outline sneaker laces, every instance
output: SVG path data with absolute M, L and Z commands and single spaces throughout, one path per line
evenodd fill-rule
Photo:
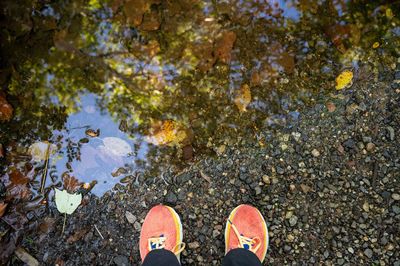
M 163 235 L 158 236 L 160 237 L 153 237 L 148 239 L 148 247 L 149 251 L 151 251 L 157 249 L 164 249 L 165 247 L 166 237 Z M 179 243 L 173 247 L 171 251 L 176 255 L 178 255 L 183 251 L 185 247 L 185 243 Z
M 252 237 L 254 238 L 247 237 L 242 234 L 240 234 L 235 225 L 228 219 L 228 221 L 233 229 L 235 234 L 237 237 L 239 241 L 239 243 L 238 247 L 243 248 L 250 251 L 254 253 L 256 253 L 259 248 L 260 248 L 261 244 L 260 238 L 258 237 Z M 257 243 L 258 243 L 256 246 L 254 245 Z

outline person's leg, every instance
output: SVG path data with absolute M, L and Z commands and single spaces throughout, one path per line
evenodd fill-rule
M 157 249 L 148 253 L 143 262 L 142 266 L 180 266 L 180 264 L 175 254 L 172 252 L 168 250 L 164 249 Z
M 260 266 L 262 265 L 258 257 L 252 252 L 248 250 L 246 250 L 242 248 L 237 248 L 229 251 L 225 256 L 222 262 L 222 266 Z
M 225 253 L 226 255 L 223 261 L 223 266 L 260 266 L 264 260 L 267 252 L 269 239 L 268 236 L 268 231 L 266 223 L 261 213 L 256 208 L 249 205 L 240 205 L 231 212 L 228 219 L 225 230 Z
M 157 205 L 150 210 L 146 216 L 141 231 L 139 244 L 140 254 L 143 265 L 148 266 L 176 266 L 180 265 L 180 254 L 186 245 L 182 241 L 182 226 L 180 218 L 173 208 L 162 205 Z

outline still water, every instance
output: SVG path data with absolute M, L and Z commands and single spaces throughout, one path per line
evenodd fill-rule
M 260 146 L 268 145 L 268 140 L 260 138 L 258 133 L 293 124 L 299 119 L 302 108 L 313 105 L 326 95 L 336 93 L 335 78 L 344 70 L 352 74 L 352 83 L 344 89 L 355 90 L 359 80 L 379 80 L 384 72 L 393 69 L 398 61 L 400 37 L 399 17 L 400 5 L 398 1 L 294 0 L 265 1 L 251 0 L 212 1 L 187 0 L 167 1 L 158 0 L 18 1 L 3 0 L 0 5 L 1 15 L 1 62 L 0 83 L 2 87 L 0 112 L 1 174 L 1 197 L 12 206 L 20 206 L 19 211 L 33 204 L 47 204 L 54 188 L 85 191 L 100 196 L 119 183 L 139 185 L 150 178 L 160 178 L 162 171 L 173 168 L 177 171 L 204 156 L 216 156 L 224 147 L 240 145 L 242 139 L 255 139 Z

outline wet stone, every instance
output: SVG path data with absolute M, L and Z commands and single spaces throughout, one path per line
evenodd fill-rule
M 354 140 L 352 139 L 347 139 L 343 144 L 344 147 L 348 149 L 354 149 L 356 145 Z
M 373 254 L 373 251 L 370 249 L 368 248 L 364 250 L 364 254 L 369 258 L 372 258 Z
M 127 266 L 129 265 L 129 261 L 127 257 L 120 255 L 119 255 L 113 259 L 113 260 L 115 264 L 115 265 L 120 266 Z
M 165 199 L 166 203 L 174 205 L 176 204 L 178 199 L 176 195 L 171 191 L 169 191 L 166 196 Z
M 294 215 L 289 218 L 289 223 L 291 227 L 292 225 L 292 227 L 296 225 L 298 220 L 298 217 Z

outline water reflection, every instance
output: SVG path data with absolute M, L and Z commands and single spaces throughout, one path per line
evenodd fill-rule
M 73 176 L 82 182 L 89 183 L 96 179 L 97 183 L 93 188 L 91 192 L 99 196 L 111 188 L 123 178 L 136 173 L 136 161 L 141 160 L 145 160 L 148 147 L 146 142 L 136 142 L 142 138 L 139 134 L 133 135 L 129 135 L 121 131 L 119 122 L 114 120 L 107 111 L 101 111 L 96 102 L 97 97 L 93 94 L 89 94 L 81 97 L 81 107 L 79 112 L 71 114 L 68 118 L 64 130 L 53 132 L 54 139 L 58 140 L 60 149 L 53 156 L 52 162 L 55 167 L 54 175 L 61 176 L 64 172 Z M 95 135 L 88 134 L 88 130 L 96 128 Z M 71 152 L 74 145 L 80 150 L 74 154 Z M 47 185 L 51 185 L 52 180 L 48 180 Z M 136 147 L 135 152 L 132 147 Z
M 153 178 L 170 165 L 187 165 L 200 154 L 215 154 L 215 148 L 222 144 L 235 145 L 239 138 L 259 140 L 259 132 L 297 121 L 300 109 L 315 102 L 317 98 L 335 91 L 334 78 L 344 69 L 351 69 L 355 74 L 353 89 L 357 87 L 357 80 L 378 79 L 384 71 L 393 69 L 398 59 L 400 39 L 399 4 L 388 1 L 324 1 L 320 0 L 272 1 L 243 0 L 215 1 L 181 0 L 177 1 L 133 0 L 38 2 L 5 0 L 0 3 L 1 45 L 1 63 L 0 80 L 3 90 L 0 96 L 1 143 L 4 149 L 1 153 L 2 181 L 9 191 L 15 188 L 14 180 L 25 189 L 22 197 L 9 194 L 7 202 L 32 199 L 37 193 L 44 168 L 43 162 L 32 163 L 27 147 L 39 141 L 49 141 L 58 146 L 56 154 L 52 155 L 46 187 L 62 186 L 62 175 L 67 172 L 85 183 L 97 180 L 92 192 L 99 196 L 126 176 L 133 183 L 138 172 Z M 87 129 L 100 130 L 100 136 L 88 136 Z M 106 145 L 104 141 L 123 148 L 122 152 Z M 9 178 L 20 174 L 23 178 Z

